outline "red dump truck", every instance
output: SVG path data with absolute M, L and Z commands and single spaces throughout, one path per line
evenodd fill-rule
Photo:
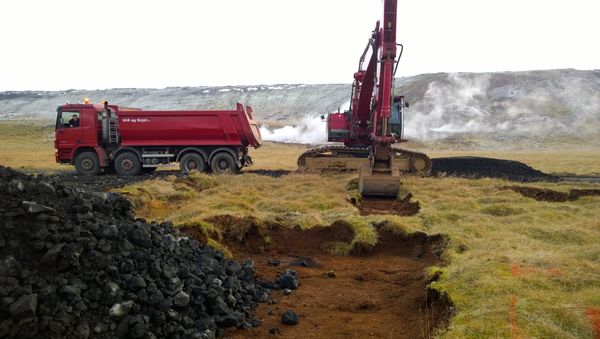
M 145 172 L 149 173 L 161 166 L 167 166 L 178 162 L 183 173 L 195 170 L 217 173 L 235 172 L 253 163 L 248 153 L 248 146 L 258 148 L 262 142 L 258 126 L 251 108 L 238 103 L 235 110 L 187 111 L 150 111 L 105 104 L 96 105 L 85 102 L 84 104 L 68 104 L 58 107 L 55 134 L 55 158 L 58 163 L 74 165 L 78 173 L 84 175 L 96 175 L 115 171 L 121 175 L 135 175 Z

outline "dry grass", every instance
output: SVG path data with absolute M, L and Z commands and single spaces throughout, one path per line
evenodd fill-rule
M 55 161 L 54 154 L 54 124 L 44 120 L 32 120 L 21 122 L 0 122 L 0 164 L 29 172 L 34 171 L 59 171 L 68 167 L 58 165 Z
M 255 164 L 255 166 L 251 169 L 282 170 L 291 170 L 293 171 L 297 169 L 297 165 L 296 161 L 300 154 L 311 148 L 304 145 L 294 145 L 272 142 L 266 142 L 260 148 L 249 150 Z
M 381 216 L 361 217 L 346 200 L 350 193 L 344 188 L 353 175 L 325 176 L 293 174 L 279 178 L 248 174 L 233 176 L 215 176 L 197 175 L 185 180 L 174 177 L 163 180 L 154 180 L 127 187 L 122 190 L 134 199 L 138 215 L 154 219 L 172 219 L 176 224 L 196 225 L 215 237 L 210 242 L 218 247 L 218 230 L 204 220 L 211 215 L 225 214 L 256 217 L 259 221 L 303 226 L 326 225 L 341 219 L 349 221 L 358 233 L 355 242 L 367 244 L 377 240 L 372 224 L 383 222 L 403 232 L 420 231 L 447 234 L 451 242 L 444 255 L 446 266 L 430 268 L 429 273 L 440 277 L 430 286 L 449 296 L 457 310 L 448 330 L 438 335 L 444 338 L 534 337 L 543 338 L 592 338 L 594 333 L 585 311 L 590 307 L 600 308 L 600 197 L 589 197 L 562 203 L 539 202 L 500 188 L 508 182 L 489 179 L 474 180 L 454 178 L 404 178 L 405 186 L 423 206 L 421 212 L 415 217 Z M 474 155 L 519 160 L 546 172 L 588 174 L 600 173 L 600 152 L 591 150 L 492 152 L 433 152 L 431 156 Z M 30 126 L 22 126 L 30 137 L 24 137 L 6 125 L 0 124 L 0 164 L 36 170 L 54 169 L 52 144 L 44 141 L 49 131 Z M 262 149 L 250 151 L 258 169 L 294 169 L 297 156 L 307 148 L 267 143 Z M 537 183 L 532 186 L 568 191 L 573 188 L 600 188 L 594 184 Z

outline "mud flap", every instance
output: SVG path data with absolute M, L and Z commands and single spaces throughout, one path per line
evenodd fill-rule
M 248 167 L 253 165 L 253 163 L 252 159 L 249 155 L 245 154 L 242 158 L 242 165 Z
M 400 177 L 397 171 L 385 172 L 374 172 L 372 168 L 367 165 L 360 168 L 358 188 L 361 196 L 375 196 L 392 198 L 397 197 L 400 191 L 401 185 Z

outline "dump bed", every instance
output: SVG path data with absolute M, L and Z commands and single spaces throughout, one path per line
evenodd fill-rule
M 199 146 L 206 145 L 249 146 L 258 147 L 262 141 L 257 122 L 254 119 L 251 108 L 238 103 L 235 110 L 183 111 L 155 111 L 118 109 L 117 113 L 118 129 L 122 146 L 190 146 L 195 145 Z

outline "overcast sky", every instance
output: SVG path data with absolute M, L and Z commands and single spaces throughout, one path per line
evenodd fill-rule
M 0 5 L 0 90 L 102 89 L 106 88 L 268 84 L 281 83 L 350 83 L 361 53 L 377 20 L 381 17 L 382 0 L 180 0 L 158 1 L 110 0 L 1 0 Z M 398 76 L 435 72 L 472 72 L 561 68 L 600 69 L 600 0 L 399 0 L 398 40 L 406 46 Z

